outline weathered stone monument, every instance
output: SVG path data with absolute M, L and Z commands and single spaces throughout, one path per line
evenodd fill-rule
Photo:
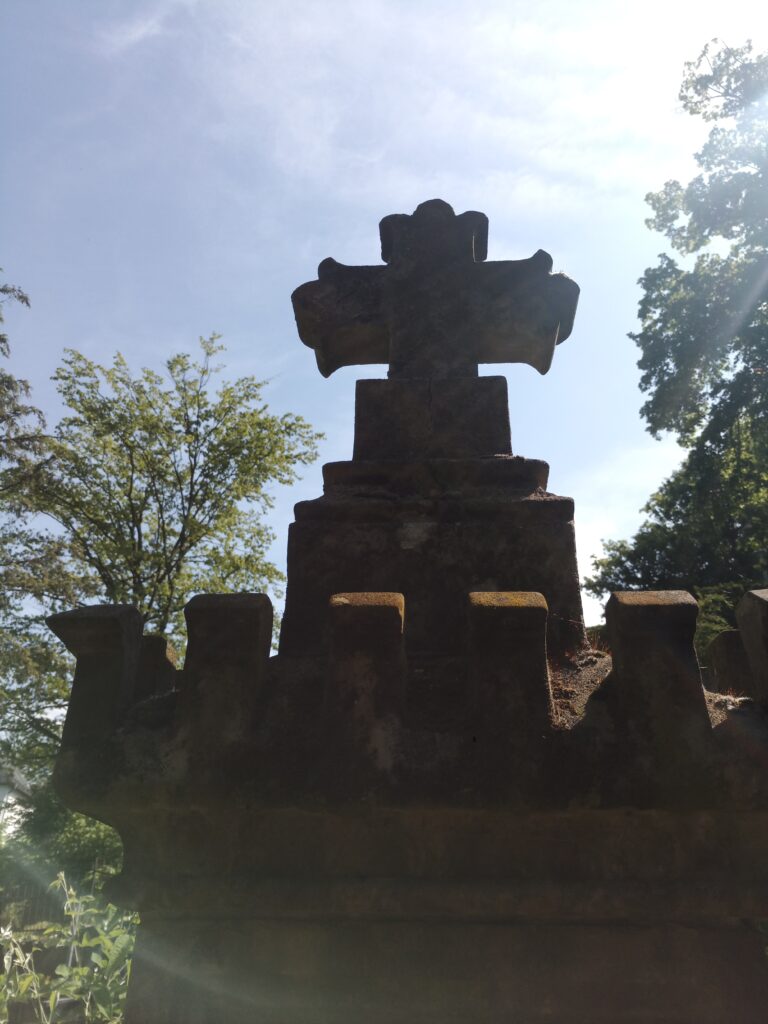
M 125 866 L 111 897 L 142 912 L 127 1014 L 128 1024 L 331 1024 L 680 1022 L 746 1024 L 768 1019 L 768 974 L 757 922 L 768 914 L 768 592 L 752 592 L 742 616 L 754 700 L 704 692 L 692 642 L 697 610 L 692 596 L 677 592 L 614 594 L 606 607 L 612 658 L 588 649 L 580 604 L 571 500 L 547 493 L 547 464 L 512 454 L 504 377 L 478 377 L 478 362 L 525 362 L 546 373 L 555 348 L 571 331 L 579 289 L 541 251 L 528 260 L 486 263 L 487 220 L 434 201 L 381 222 L 383 266 L 352 268 L 327 259 L 293 298 L 300 335 L 325 375 L 346 364 L 389 363 L 389 378 L 357 383 L 354 459 L 324 467 L 324 496 L 298 505 L 288 544 L 288 593 L 278 656 L 270 657 L 272 606 L 262 594 L 199 596 L 187 605 L 188 647 L 183 669 L 176 669 L 159 637 L 143 637 L 139 612 L 124 606 L 98 606 L 53 617 L 51 626 L 78 659 L 56 778 L 69 805 L 116 826 L 125 844 Z

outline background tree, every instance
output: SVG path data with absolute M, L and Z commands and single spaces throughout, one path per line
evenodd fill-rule
M 219 346 L 215 337 L 201 340 L 201 359 L 182 353 L 167 360 L 164 375 L 145 369 L 134 375 L 121 355 L 104 367 L 71 350 L 53 377 L 68 411 L 52 431 L 38 436 L 34 467 L 17 458 L 4 469 L 17 517 L 16 545 L 9 547 L 8 573 L 14 572 L 17 600 L 0 609 L 0 669 L 3 709 L 0 754 L 37 784 L 34 805 L 22 831 L 21 842 L 53 871 L 64 869 L 77 879 L 96 851 L 109 861 L 119 848 L 113 833 L 65 810 L 47 786 L 72 672 L 62 648 L 41 624 L 44 612 L 95 601 L 132 603 L 140 609 L 148 630 L 163 633 L 183 648 L 183 606 L 194 593 L 278 589 L 283 577 L 266 555 L 273 536 L 263 517 L 272 505 L 271 486 L 294 481 L 298 467 L 316 458 L 318 436 L 299 416 L 272 414 L 262 399 L 264 384 L 249 376 L 213 388 Z M 48 519 L 51 531 L 40 527 Z
M 645 507 L 648 518 L 631 541 L 609 541 L 586 588 L 598 595 L 613 589 L 671 586 L 697 590 L 704 597 L 703 633 L 707 635 L 732 621 L 732 598 L 748 588 L 768 582 L 768 186 L 768 54 L 754 55 L 751 43 L 734 49 L 714 39 L 686 69 L 679 97 L 688 112 L 715 124 L 696 159 L 701 171 L 687 186 L 673 180 L 646 198 L 654 212 L 647 225 L 663 233 L 682 259 L 665 254 L 641 277 L 640 331 L 631 335 L 640 348 L 641 389 L 648 395 L 641 411 L 653 436 L 672 431 L 689 452 L 680 469 L 664 482 Z
M 48 829 L 72 853 L 79 844 L 85 856 L 74 856 L 75 863 L 93 862 L 93 850 L 109 846 L 113 860 L 119 853 L 119 844 L 106 828 L 95 824 L 89 841 L 79 829 L 79 815 L 64 819 L 65 809 L 53 807 L 54 796 L 45 785 L 58 740 L 58 718 L 66 705 L 70 661 L 44 626 L 44 612 L 55 602 L 74 603 L 82 591 L 63 563 L 64 540 L 36 530 L 25 508 L 25 493 L 45 456 L 44 418 L 31 402 L 29 382 L 14 376 L 4 366 L 0 368 L 0 762 L 6 767 L 20 768 L 42 802 L 50 803 L 62 830 Z M 19 858 L 12 844 L 3 844 L 0 836 L 0 876 L 7 885 L 18 879 L 25 857 Z M 10 301 L 29 307 L 29 296 L 19 287 L 5 283 L 0 286 L 0 328 L 4 325 L 4 306 Z M 7 334 L 0 330 L 0 356 L 9 357 L 10 346 Z M 46 815 L 39 815 L 40 826 Z M 96 845 L 93 832 L 98 833 Z
M 110 367 L 101 366 L 71 350 L 54 376 L 68 412 L 45 442 L 49 457 L 27 484 L 27 508 L 52 520 L 67 542 L 67 565 L 80 586 L 110 602 L 126 602 L 138 606 L 149 630 L 167 634 L 183 645 L 182 608 L 196 591 L 270 590 L 283 579 L 265 553 L 274 536 L 263 520 L 272 503 L 270 486 L 294 482 L 297 466 L 314 460 L 318 436 L 299 416 L 271 414 L 262 399 L 263 383 L 250 376 L 222 385 L 214 396 L 209 387 L 218 368 L 211 362 L 220 349 L 215 338 L 201 340 L 202 358 L 198 363 L 185 354 L 167 360 L 165 377 L 145 368 L 134 378 L 125 360 L 118 354 Z
M 43 537 L 30 527 L 24 512 L 24 492 L 41 461 L 44 441 L 42 413 L 30 402 L 30 388 L 27 381 L 17 378 L 4 367 L 0 367 L 0 699 L 2 710 L 2 729 L 0 733 L 0 759 L 4 764 L 16 766 L 22 761 L 28 774 L 33 777 L 40 759 L 48 763 L 40 748 L 50 741 L 50 725 L 36 697 L 54 692 L 66 663 L 42 628 L 42 607 L 49 594 L 65 590 L 70 599 L 75 594 L 67 588 L 68 574 L 62 573 L 60 558 L 63 543 L 57 538 Z M 4 307 L 9 300 L 30 307 L 29 297 L 19 287 L 5 283 L 0 286 L 0 329 L 4 323 Z M 0 356 L 8 357 L 10 350 L 8 335 L 0 330 Z M 26 690 L 30 701 L 16 702 L 11 695 Z
M 8 463 L 36 452 L 39 438 L 39 428 L 43 422 L 42 415 L 29 401 L 30 388 L 27 381 L 16 378 L 4 368 L 0 366 L 0 469 L 6 467 Z M 5 304 L 10 301 L 29 307 L 29 298 L 21 288 L 4 282 L 0 287 L 0 356 L 7 358 L 10 353 L 9 338 L 3 329 Z M 0 497 L 4 497 L 5 485 L 0 480 Z

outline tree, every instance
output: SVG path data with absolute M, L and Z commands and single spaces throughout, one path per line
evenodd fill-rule
M 99 601 L 132 603 L 140 609 L 148 630 L 163 633 L 183 647 L 183 605 L 196 592 L 276 589 L 283 576 L 266 557 L 273 535 L 262 517 L 272 505 L 270 486 L 294 481 L 298 467 L 316 458 L 318 436 L 298 415 L 270 413 L 262 398 L 264 384 L 249 376 L 211 390 L 219 346 L 215 337 L 201 340 L 201 359 L 184 354 L 167 359 L 164 376 L 145 368 L 135 376 L 120 354 L 106 367 L 70 350 L 54 376 L 68 412 L 51 432 L 41 436 L 34 470 L 19 460 L 5 471 L 18 513 L 52 522 L 54 529 L 19 528 L 7 570 L 14 573 L 17 600 L 0 605 L 0 675 L 2 679 L 3 719 L 0 754 L 39 783 L 33 813 L 25 825 L 25 838 L 49 860 L 78 876 L 90 850 L 112 841 L 100 833 L 83 845 L 84 825 L 78 827 L 46 788 L 69 688 L 70 666 L 59 644 L 40 626 L 43 612 Z
M 70 661 L 44 626 L 44 611 L 54 600 L 64 603 L 75 602 L 82 591 L 63 561 L 65 546 L 63 538 L 42 534 L 31 525 L 24 509 L 26 491 L 45 458 L 44 418 L 30 400 L 30 385 L 0 366 L 0 713 L 0 765 L 22 767 L 26 780 L 36 786 L 44 803 L 52 797 L 44 786 L 58 742 L 58 718 L 66 705 Z M 4 283 L 0 287 L 0 327 L 4 322 L 4 305 L 11 300 L 29 308 L 29 298 L 21 288 Z M 0 875 L 8 882 L 18 873 L 20 863 L 7 843 L 0 850 Z M 71 847 L 78 845 L 76 819 L 72 816 L 66 821 L 60 838 Z M 9 338 L 3 331 L 0 335 L 0 356 L 10 356 Z M 103 833 L 96 846 L 115 842 L 103 826 L 94 826 Z M 80 848 L 90 845 L 80 841 Z
M 655 214 L 646 224 L 666 235 L 674 249 L 683 254 L 699 254 L 691 267 L 682 265 L 665 253 L 655 268 L 649 268 L 640 281 L 644 291 L 640 304 L 641 332 L 631 335 L 641 349 L 641 389 L 650 395 L 642 410 L 651 432 L 675 431 L 683 443 L 721 438 L 742 414 L 765 417 L 768 380 L 768 147 L 768 54 L 753 56 L 751 43 L 733 49 L 713 41 L 705 47 L 697 61 L 687 64 L 680 97 L 687 112 L 717 122 L 696 159 L 702 171 L 686 186 L 669 180 L 661 191 L 646 197 Z M 721 252 L 701 252 L 713 242 L 720 242 Z
M 24 460 L 37 453 L 43 420 L 41 412 L 29 403 L 30 388 L 27 381 L 15 377 L 4 368 L 0 366 L 0 470 L 15 461 Z M 29 308 L 30 302 L 25 292 L 19 287 L 5 283 L 0 286 L 0 329 L 4 324 L 4 304 L 12 300 Z M 7 333 L 0 330 L 0 356 L 7 358 L 11 352 Z M 0 477 L 0 500 L 6 496 L 8 483 Z
M 67 542 L 67 566 L 83 591 L 107 601 L 132 603 L 140 609 L 148 629 L 183 641 L 182 608 L 191 595 L 200 591 L 260 590 L 273 588 L 283 577 L 265 555 L 274 535 L 262 520 L 272 503 L 269 486 L 294 481 L 297 467 L 316 458 L 318 436 L 299 416 L 270 414 L 262 399 L 263 383 L 250 376 L 225 385 L 213 396 L 208 388 L 218 369 L 211 362 L 220 349 L 215 338 L 201 339 L 202 359 L 197 363 L 186 353 L 167 360 L 165 377 L 145 368 L 135 378 L 121 355 L 106 368 L 71 350 L 53 377 L 69 411 L 46 441 L 47 460 L 29 481 L 26 493 L 27 508 L 52 520 Z
M 648 517 L 631 541 L 606 541 L 604 557 L 594 560 L 595 575 L 586 584 L 595 593 L 632 589 L 687 589 L 699 598 L 700 612 L 696 643 L 701 655 L 715 634 L 735 625 L 733 609 L 745 590 L 764 585 L 768 577 L 768 453 L 764 431 L 753 437 L 746 422 L 739 422 L 717 451 L 711 446 L 695 445 L 679 470 L 663 483 L 644 508 Z
M 701 171 L 686 187 L 674 180 L 646 197 L 654 213 L 646 224 L 664 234 L 683 260 L 665 254 L 641 277 L 640 331 L 630 335 L 640 348 L 641 389 L 648 395 L 641 411 L 653 436 L 671 430 L 690 451 L 683 464 L 645 505 L 648 518 L 631 541 L 609 541 L 586 588 L 598 595 L 615 588 L 677 586 L 710 595 L 738 593 L 768 579 L 768 202 L 768 54 L 754 55 L 751 43 L 735 49 L 713 40 L 686 68 L 680 98 L 686 111 L 715 124 L 696 158 Z
M 752 431 L 747 417 L 738 422 L 720 446 L 695 444 L 682 465 L 651 498 L 643 510 L 649 515 L 632 541 L 609 541 L 606 545 L 607 556 L 594 562 L 599 576 L 589 584 L 602 592 L 634 586 L 650 587 L 662 583 L 671 587 L 712 586 L 731 581 L 750 582 L 768 577 L 768 439 L 764 430 Z
M 15 753 L 19 745 L 28 749 L 27 767 L 33 775 L 40 753 L 40 744 L 54 735 L 45 716 L 38 714 L 38 692 L 51 693 L 65 662 L 42 630 L 42 616 L 31 611 L 28 602 L 30 598 L 40 601 L 53 589 L 60 593 L 66 574 L 62 576 L 60 563 L 61 541 L 55 538 L 44 538 L 28 526 L 22 512 L 23 492 L 39 464 L 44 441 L 42 413 L 29 402 L 30 386 L 0 366 L 0 671 L 3 718 L 3 731 L 0 735 L 0 761 L 6 764 L 18 763 Z M 21 288 L 5 283 L 0 286 L 0 328 L 4 322 L 4 305 L 12 300 L 29 308 L 29 298 Z M 8 335 L 0 331 L 0 355 L 8 357 L 10 353 Z M 32 699 L 16 705 L 10 695 L 25 688 Z M 14 742 L 8 732 L 15 725 L 17 734 Z

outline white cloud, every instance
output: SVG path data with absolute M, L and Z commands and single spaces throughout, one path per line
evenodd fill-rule
M 122 52 L 160 34 L 163 30 L 164 14 L 154 13 L 132 18 L 129 20 L 118 22 L 100 30 L 97 34 L 97 41 L 100 48 L 109 56 Z
M 456 195 L 472 179 L 476 192 L 502 200 L 507 210 L 544 211 L 567 208 L 601 194 L 607 198 L 641 194 L 654 182 L 690 170 L 690 153 L 701 136 L 700 126 L 675 110 L 683 47 L 679 39 L 658 41 L 652 17 L 638 18 L 625 28 L 626 12 L 600 2 L 571 8 L 553 3 L 539 5 L 534 18 L 520 2 L 489 3 L 478 9 L 467 3 L 296 2 L 289 8 L 231 0 L 198 5 L 196 38 L 206 43 L 187 55 L 209 107 L 200 127 L 217 141 L 272 167 L 289 187 L 355 204 L 384 204 L 393 196 L 405 204 L 429 194 Z M 136 34 L 128 25 L 123 34 L 130 40 Z M 655 53 L 652 73 L 648 53 Z
M 126 52 L 182 26 L 176 14 L 190 13 L 171 59 L 191 91 L 186 113 L 200 135 L 254 169 L 250 187 L 256 197 L 267 169 L 292 193 L 346 205 L 385 208 L 392 201 L 407 206 L 435 193 L 451 198 L 467 193 L 467 183 L 500 213 L 533 215 L 572 210 L 580 204 L 637 198 L 670 176 L 689 177 L 693 151 L 703 137 L 703 125 L 679 111 L 676 98 L 683 62 L 715 28 L 740 36 L 739 2 L 727 11 L 706 0 L 671 5 L 652 0 L 641 11 L 603 0 L 574 5 L 558 0 L 541 0 L 534 10 L 521 0 L 491 0 L 478 6 L 465 0 L 325 0 L 295 0 L 289 6 L 242 0 L 164 0 L 101 30 L 101 44 L 111 53 Z
M 180 9 L 188 9 L 197 5 L 198 0 L 162 0 L 141 13 L 132 15 L 128 18 L 116 19 L 98 29 L 95 36 L 96 49 L 104 55 L 110 57 L 132 49 L 149 40 L 158 37 L 167 31 L 170 18 Z

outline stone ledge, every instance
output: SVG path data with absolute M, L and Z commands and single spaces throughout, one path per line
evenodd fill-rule
M 602 885 L 551 881 L 521 882 L 442 882 L 376 878 L 310 881 L 296 878 L 241 878 L 236 881 L 197 876 L 188 878 L 159 879 L 134 886 L 119 877 L 110 885 L 110 897 L 122 905 L 152 906 L 152 912 L 143 916 L 154 919 L 186 918 L 190 904 L 198 916 L 226 914 L 238 918 L 292 921 L 327 921 L 331 920 L 452 922 L 505 924 L 547 922 L 603 924 L 631 920 L 636 924 L 668 923 L 705 924 L 710 922 L 737 928 L 745 919 L 768 918 L 768 883 L 742 884 L 677 883 L 613 882 Z
M 300 886 L 311 879 L 327 886 L 371 877 L 393 880 L 405 885 L 529 887 L 555 880 L 558 885 L 597 893 L 624 886 L 654 890 L 661 886 L 696 889 L 709 901 L 740 886 L 758 891 L 768 886 L 768 812 L 682 812 L 653 810 L 595 809 L 518 813 L 508 809 L 439 807 L 425 803 L 410 807 L 376 806 L 358 801 L 339 808 L 264 807 L 248 801 L 227 802 L 226 796 L 206 809 L 197 804 L 189 827 L 179 828 L 179 808 L 138 807 L 131 824 L 122 826 L 126 845 L 125 874 L 129 879 L 140 862 L 144 877 L 170 880 L 214 875 L 219 868 L 224 879 L 233 874 L 256 881 L 277 878 Z M 768 905 L 764 905 L 750 917 L 768 917 Z
M 545 461 L 509 455 L 496 455 L 486 458 L 391 460 L 359 460 L 327 463 L 323 467 L 324 491 L 328 493 L 339 488 L 369 489 L 385 491 L 398 494 L 436 495 L 453 492 L 464 494 L 472 490 L 482 488 L 512 490 L 532 493 L 538 489 L 547 490 L 549 466 Z
M 330 529 L 353 522 L 364 524 L 385 523 L 397 530 L 407 530 L 414 521 L 427 519 L 444 525 L 466 523 L 471 526 L 493 522 L 501 526 L 509 522 L 523 521 L 527 527 L 545 529 L 553 523 L 572 523 L 574 516 L 574 503 L 572 498 L 544 492 L 520 492 L 506 494 L 492 493 L 482 496 L 463 498 L 453 495 L 399 498 L 382 493 L 360 494 L 335 492 L 322 497 L 297 503 L 294 507 L 295 522 L 302 524 L 307 520 L 319 520 L 329 524 Z

